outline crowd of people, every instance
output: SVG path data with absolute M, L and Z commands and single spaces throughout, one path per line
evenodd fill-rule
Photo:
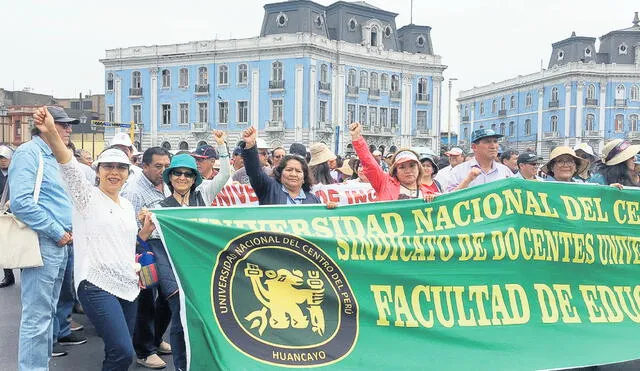
M 165 368 L 166 364 L 160 355 L 172 353 L 175 370 L 186 370 L 186 346 L 180 316 L 180 290 L 166 251 L 151 218 L 153 208 L 209 206 L 225 185 L 236 183 L 250 184 L 262 205 L 321 204 L 322 200 L 311 191 L 316 184 L 369 183 L 375 191 L 377 201 L 416 199 L 431 201 L 440 195 L 511 177 L 527 180 L 602 184 L 620 188 L 639 185 L 640 146 L 621 139 L 612 140 L 605 145 L 599 157 L 588 144 L 580 143 L 575 148 L 556 146 L 545 163 L 534 151 L 500 150 L 499 139 L 502 135 L 489 129 L 474 130 L 470 154 L 457 147 L 449 149 L 442 158 L 405 148 L 386 153 L 367 144 L 358 122 L 348 126 L 355 153 L 338 156 L 322 143 L 311 144 L 308 152 L 305 144 L 293 143 L 288 152 L 284 147 L 270 148 L 253 127 L 243 130 L 240 143 L 230 148 L 223 131 L 213 131 L 215 146 L 202 145 L 192 152 L 183 151 L 173 155 L 162 147 L 152 147 L 139 154 L 126 134 L 115 134 L 108 148 L 95 158 L 85 150 L 74 150 L 69 138 L 73 127 L 78 122 L 59 107 L 42 107 L 35 113 L 32 140 L 15 149 L 5 145 L 0 146 L 0 186 L 7 195 L 12 213 L 38 234 L 44 266 L 23 269 L 21 273 L 21 294 L 22 306 L 18 357 L 20 370 L 47 370 L 50 357 L 68 354 L 62 345 L 80 345 L 88 340 L 78 332 L 83 328 L 71 319 L 74 309 L 87 315 L 106 345 L 102 370 L 127 370 L 132 362 L 153 369 Z M 140 278 L 141 264 L 135 261 L 148 252 L 155 257 L 158 280 L 154 287 L 147 287 Z M 33 199 L 38 168 L 44 169 L 39 200 Z M 0 287 L 12 286 L 15 281 L 13 270 L 5 270 Z M 167 328 L 169 332 L 169 343 L 162 341 Z M 336 208 L 336 204 L 327 201 L 326 208 Z

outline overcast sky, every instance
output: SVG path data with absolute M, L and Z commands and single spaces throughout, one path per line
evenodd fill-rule
M 2 37 L 0 43 L 0 87 L 10 90 L 31 87 L 34 92 L 52 94 L 58 97 L 76 97 L 80 92 L 104 93 L 103 66 L 98 60 L 104 57 L 106 49 L 139 45 L 169 44 L 199 40 L 255 37 L 259 34 L 266 0 L 228 0 L 134 1 L 20 0 L 3 4 Z M 455 77 L 453 95 L 454 101 L 458 91 L 538 71 L 542 63 L 546 69 L 551 49 L 551 43 L 567 38 L 574 30 L 578 36 L 599 37 L 612 30 L 631 27 L 634 11 L 640 11 L 639 0 L 541 0 L 535 1 L 501 0 L 414 0 L 413 23 L 431 26 L 434 50 L 448 67 L 444 78 Z M 410 22 L 410 0 L 366 0 L 372 5 L 398 13 L 396 24 L 398 28 Z M 446 87 L 443 91 L 443 127 L 446 123 L 448 96 Z M 335 1 L 317 0 L 319 4 L 328 5 Z

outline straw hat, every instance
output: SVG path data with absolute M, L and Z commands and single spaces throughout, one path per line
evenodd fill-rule
M 338 171 L 344 175 L 349 177 L 353 175 L 354 171 L 353 170 L 349 164 L 349 161 L 344 161 L 342 166 L 340 168 L 336 168 L 336 171 Z
M 602 161 L 608 166 L 616 165 L 621 163 L 633 157 L 640 152 L 640 145 L 633 145 L 628 141 L 621 139 L 615 139 L 610 141 L 603 147 L 602 152 Z
M 336 159 L 336 155 L 330 151 L 326 144 L 322 143 L 315 143 L 310 146 L 311 159 L 308 165 L 313 166 L 321 164 Z
M 576 173 L 582 173 L 589 165 L 589 161 L 581 158 L 576 155 L 573 149 L 569 147 L 565 146 L 559 146 L 554 149 L 550 154 L 550 158 L 547 163 L 542 166 L 541 169 L 545 174 L 549 174 L 550 165 L 553 161 L 553 160 L 562 155 L 570 155 L 575 159 L 577 164 L 577 168 Z

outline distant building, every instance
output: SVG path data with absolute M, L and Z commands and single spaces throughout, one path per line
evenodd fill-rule
M 346 124 L 357 120 L 363 124 L 365 137 L 374 146 L 439 146 L 442 71 L 446 68 L 433 50 L 429 26 L 407 25 L 397 30 L 395 20 L 397 14 L 360 2 L 339 1 L 325 7 L 309 0 L 295 0 L 266 5 L 260 36 L 246 39 L 206 40 L 180 44 L 130 47 L 108 50 L 101 62 L 105 65 L 106 121 L 132 123 L 144 126 L 137 136 L 143 147 L 158 145 L 173 149 L 189 149 L 211 140 L 211 129 L 227 130 L 233 143 L 244 128 L 254 125 L 271 146 L 287 146 L 293 142 L 325 142 L 338 152 L 344 152 L 351 143 Z
M 505 135 L 502 146 L 520 149 L 535 148 L 545 159 L 554 147 L 560 145 L 573 145 L 580 142 L 588 142 L 598 153 L 606 141 L 615 138 L 626 138 L 640 143 L 640 128 L 637 123 L 640 112 L 640 21 L 636 12 L 631 27 L 610 32 L 600 37 L 599 46 L 596 50 L 596 38 L 578 36 L 574 33 L 568 38 L 552 44 L 552 51 L 547 70 L 464 91 L 459 94 L 460 133 L 459 144 L 468 148 L 471 132 L 479 128 L 491 128 Z

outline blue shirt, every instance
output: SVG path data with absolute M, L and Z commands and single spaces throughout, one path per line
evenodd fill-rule
M 290 205 L 302 204 L 303 202 L 306 198 L 305 192 L 301 189 L 299 194 L 294 198 L 292 198 L 286 188 L 282 185 L 281 189 L 287 196 L 287 204 Z
M 41 236 L 47 237 L 55 242 L 59 241 L 67 231 L 72 231 L 72 203 L 64 187 L 58 163 L 48 145 L 38 136 L 34 136 L 32 140 L 21 145 L 14 153 L 9 168 L 10 203 L 13 214 Z M 39 161 L 39 153 L 41 153 L 44 161 L 42 184 L 37 205 L 34 199 L 34 192 Z

